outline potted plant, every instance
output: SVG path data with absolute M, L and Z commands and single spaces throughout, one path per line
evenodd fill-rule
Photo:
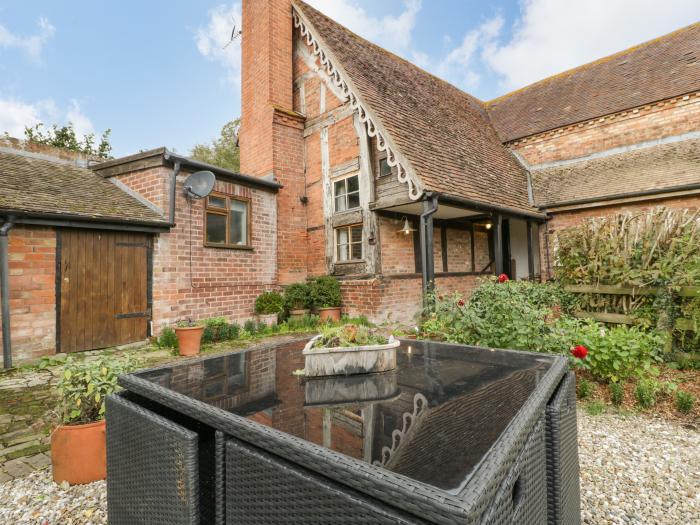
M 56 483 L 83 484 L 105 479 L 106 469 L 105 398 L 118 389 L 117 378 L 120 374 L 129 372 L 135 368 L 135 362 L 125 357 L 117 359 L 110 356 L 105 356 L 98 359 L 89 359 L 77 360 L 71 357 L 67 358 L 57 387 L 59 396 L 58 410 L 60 423 L 51 434 L 51 454 L 53 478 Z
M 319 316 L 322 321 L 331 320 L 336 322 L 340 321 L 341 315 L 341 303 L 342 299 L 340 285 L 336 278 L 329 276 L 323 276 L 315 278 L 311 285 L 311 295 L 313 303 L 318 310 Z
M 320 334 L 311 339 L 304 349 L 305 362 L 304 375 L 310 377 L 359 374 L 379 372 L 384 372 L 396 368 L 396 348 L 401 343 L 392 336 L 387 337 L 376 330 L 368 327 L 349 324 L 344 326 L 327 328 Z
M 288 285 L 284 292 L 284 303 L 285 307 L 289 313 L 291 318 L 295 319 L 299 319 L 309 314 L 309 310 L 312 303 L 309 284 L 303 283 L 295 283 Z
M 202 336 L 205 326 L 196 324 L 191 318 L 177 323 L 175 330 L 178 342 L 179 354 L 182 356 L 193 356 L 199 354 L 200 350 Z
M 258 323 L 263 323 L 269 326 L 273 326 L 277 324 L 278 320 L 278 315 L 284 310 L 284 300 L 281 294 L 273 291 L 267 291 L 269 292 L 264 292 L 256 298 L 255 305 L 255 312 L 258 318 Z

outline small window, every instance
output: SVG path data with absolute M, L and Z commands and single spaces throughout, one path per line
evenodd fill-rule
M 360 207 L 359 190 L 359 177 L 356 175 L 340 180 L 334 182 L 334 187 L 335 211 L 340 212 Z
M 386 156 L 385 158 L 381 158 L 379 161 L 379 177 L 382 177 L 390 175 L 392 173 L 392 169 L 389 165 Z
M 249 218 L 250 204 L 249 200 L 236 197 L 231 197 L 217 194 L 208 196 L 206 203 L 205 224 L 205 245 L 233 248 L 246 248 L 250 246 Z
M 362 225 L 354 225 L 336 229 L 336 258 L 338 262 L 355 261 L 363 260 L 362 233 Z

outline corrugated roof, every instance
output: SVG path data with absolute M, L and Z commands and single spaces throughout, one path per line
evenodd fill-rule
M 535 166 L 531 170 L 535 200 L 537 205 L 544 208 L 554 205 L 571 202 L 601 199 L 633 192 L 640 192 L 656 190 L 667 190 L 692 184 L 700 184 L 700 139 L 690 139 L 681 141 L 666 143 L 589 159 L 539 169 Z
M 155 211 L 91 170 L 79 167 L 72 163 L 49 160 L 17 152 L 0 151 L 0 210 L 34 214 L 66 215 L 66 219 L 74 218 L 91 219 L 107 222 L 151 223 L 161 225 L 167 221 Z
M 412 64 L 365 40 L 303 2 L 295 1 L 296 9 L 311 26 L 312 31 L 320 41 L 322 47 L 345 73 L 356 90 L 356 94 L 371 110 L 381 123 L 395 145 L 409 162 L 425 189 L 464 198 L 486 204 L 531 213 L 536 210 L 529 205 L 527 195 L 527 179 L 524 169 L 502 144 L 488 119 L 480 101 Z
M 700 23 L 696 23 L 672 33 L 615 54 L 540 81 L 486 103 L 491 119 L 501 138 L 505 142 L 661 100 L 700 90 Z

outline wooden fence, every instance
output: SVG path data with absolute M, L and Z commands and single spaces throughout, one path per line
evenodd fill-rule
M 570 285 L 565 287 L 566 291 L 576 294 L 587 294 L 610 295 L 627 296 L 631 298 L 642 296 L 654 296 L 666 291 L 666 288 L 658 287 L 625 287 L 609 285 Z M 601 322 L 619 324 L 634 324 L 634 317 L 626 313 L 581 310 L 574 313 L 575 317 L 586 318 L 591 318 Z M 674 328 L 679 331 L 693 331 L 698 332 L 700 328 L 695 320 L 687 318 L 676 318 Z M 700 296 L 700 286 L 680 287 L 676 294 L 679 298 L 691 298 Z

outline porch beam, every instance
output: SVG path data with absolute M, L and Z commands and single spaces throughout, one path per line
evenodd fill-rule
M 534 262 L 533 237 L 534 224 L 530 221 L 527 221 L 527 246 L 528 268 L 528 273 L 530 281 L 534 280 L 535 274 Z
M 499 275 L 502 274 L 504 270 L 503 261 L 503 252 L 502 241 L 503 237 L 502 230 L 502 217 L 500 214 L 496 214 L 494 218 L 493 234 L 494 242 L 495 275 Z
M 423 202 L 423 212 L 420 217 L 420 237 L 422 265 L 422 278 L 423 298 L 424 304 L 427 304 L 429 294 L 433 291 L 435 275 L 433 249 L 433 214 L 438 210 L 438 200 L 436 195 L 432 194 L 428 194 Z

